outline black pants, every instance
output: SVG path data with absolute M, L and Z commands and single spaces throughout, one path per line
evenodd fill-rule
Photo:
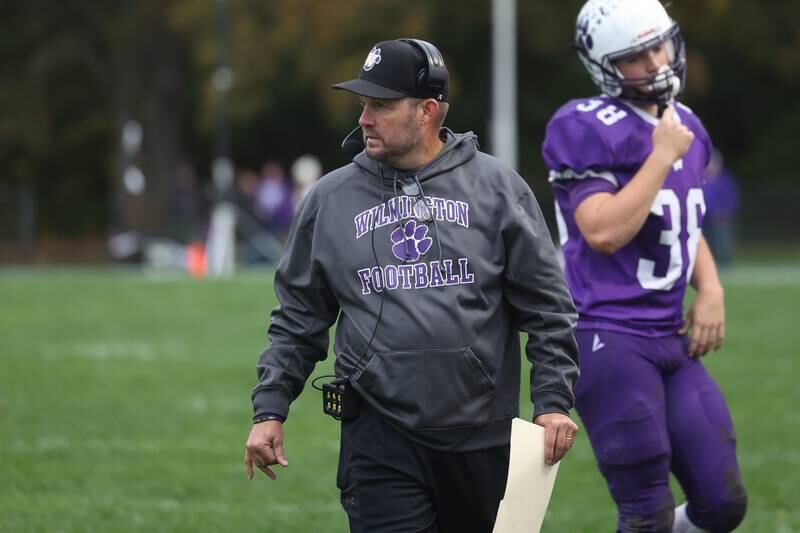
M 510 446 L 504 446 L 463 453 L 438 451 L 421 445 L 411 440 L 368 408 L 364 408 L 357 418 L 343 423 L 337 483 L 341 491 L 342 506 L 348 515 L 351 533 L 491 533 L 500 501 L 503 496 L 508 473 Z

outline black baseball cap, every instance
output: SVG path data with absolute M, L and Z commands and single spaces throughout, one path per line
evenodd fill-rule
M 439 68 L 443 69 L 444 85 L 438 88 L 419 82 L 421 73 L 424 78 L 429 68 L 428 59 L 422 49 L 405 39 L 382 41 L 372 47 L 357 78 L 352 80 L 332 85 L 333 89 L 345 90 L 363 96 L 384 99 L 397 99 L 405 97 L 426 98 L 433 98 L 446 103 L 448 96 L 448 81 L 447 70 L 443 63 Z

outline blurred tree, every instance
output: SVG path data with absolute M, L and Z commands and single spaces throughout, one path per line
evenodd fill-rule
M 376 10 L 375 3 L 362 0 L 335 2 L 324 0 L 293 0 L 284 2 L 232 1 L 234 83 L 230 96 L 230 111 L 233 128 L 233 151 L 236 164 L 257 168 L 265 159 L 277 159 L 286 165 L 303 153 L 317 153 L 329 166 L 341 160 L 338 149 L 341 138 L 354 126 L 358 113 L 356 100 L 330 90 L 331 84 L 354 76 L 363 62 L 370 44 L 386 38 L 424 34 L 430 18 L 428 3 L 421 1 L 384 0 Z M 217 63 L 217 52 L 214 41 L 213 4 L 193 0 L 179 0 L 171 11 L 172 25 L 189 35 L 193 44 L 195 75 L 201 82 L 196 135 L 205 140 L 198 144 L 201 151 L 206 150 L 214 127 L 215 94 L 209 79 Z M 199 159 L 208 161 L 208 153 L 196 153 Z
M 33 189 L 38 206 L 39 234 L 73 236 L 104 232 L 113 227 L 163 233 L 165 198 L 176 169 L 188 162 L 205 179 L 213 157 L 218 93 L 212 81 L 221 53 L 215 19 L 221 2 L 231 13 L 233 82 L 227 98 L 234 163 L 257 168 L 265 159 L 279 159 L 285 166 L 302 153 L 316 153 L 328 170 L 345 162 L 338 145 L 358 117 L 357 99 L 328 87 L 356 75 L 371 43 L 409 35 L 433 41 L 441 48 L 450 67 L 452 111 L 447 123 L 456 130 L 475 130 L 486 149 L 490 83 L 490 1 L 464 0 L 458 4 L 420 0 L 282 0 L 149 0 L 122 2 L 31 0 L 4 3 L 0 11 L 0 183 Z M 794 129 L 800 114 L 799 85 L 800 59 L 800 25 L 793 0 L 699 0 L 672 2 L 669 9 L 681 24 L 690 51 L 688 85 L 683 100 L 700 114 L 733 171 L 744 181 L 796 175 Z M 539 153 L 546 120 L 565 100 L 597 93 L 569 45 L 581 0 L 554 2 L 518 2 L 520 170 L 540 196 L 549 194 Z M 144 134 L 142 148 L 135 161 L 146 177 L 145 191 L 137 197 L 124 189 L 120 178 L 124 161 L 119 146 L 120 127 L 131 118 L 141 122 Z
M 31 189 L 35 194 L 41 234 L 58 233 L 65 235 L 79 235 L 98 228 L 105 218 L 107 202 L 88 202 L 107 187 L 103 178 L 109 174 L 103 159 L 95 156 L 108 151 L 109 121 L 103 104 L 105 97 L 98 75 L 104 71 L 88 59 L 87 48 L 90 44 L 66 28 L 75 23 L 73 14 L 57 9 L 46 9 L 38 2 L 23 3 L 6 3 L 0 12 L 0 129 L 0 180 L 10 192 L 18 188 Z
M 104 42 L 105 55 L 101 56 L 110 75 L 106 84 L 115 144 L 113 191 L 120 218 L 114 222 L 121 229 L 133 229 L 156 234 L 163 232 L 169 191 L 174 184 L 177 170 L 187 163 L 191 166 L 189 151 L 196 96 L 192 75 L 192 53 L 188 39 L 169 25 L 168 12 L 172 2 L 149 0 L 144 2 L 113 3 L 106 17 L 93 20 L 98 42 Z M 141 194 L 132 193 L 119 178 L 126 160 L 120 149 L 120 137 L 123 126 L 131 119 L 142 124 L 143 138 L 141 152 L 133 159 L 145 176 L 145 189 Z
M 185 160 L 185 134 L 191 119 L 192 103 L 189 50 L 181 36 L 164 24 L 166 2 L 108 3 L 78 1 L 67 4 L 37 0 L 7 6 L 3 15 L 4 70 L 0 83 L 0 105 L 9 110 L 0 127 L 0 161 L 13 171 L 3 178 L 34 186 L 39 203 L 40 232 L 73 235 L 100 232 L 110 223 L 109 205 L 116 205 L 117 225 L 146 232 L 159 232 L 163 220 L 167 186 L 176 168 Z M 118 141 L 123 123 L 135 118 L 143 125 L 144 143 L 136 162 L 146 175 L 145 189 L 138 196 L 124 189 L 120 177 L 122 172 Z

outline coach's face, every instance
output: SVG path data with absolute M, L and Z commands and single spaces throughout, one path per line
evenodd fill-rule
M 362 128 L 365 147 L 368 156 L 374 159 L 402 169 L 402 164 L 421 144 L 421 122 L 419 99 L 412 98 L 390 99 L 379 99 L 368 97 L 360 97 L 362 112 L 358 122 Z

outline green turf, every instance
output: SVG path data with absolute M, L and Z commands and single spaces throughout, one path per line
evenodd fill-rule
M 242 464 L 243 444 L 249 429 L 249 391 L 255 380 L 254 363 L 264 343 L 269 311 L 274 304 L 270 275 L 250 274 L 225 282 L 198 282 L 177 277 L 159 279 L 138 273 L 93 271 L 1 270 L 0 283 L 0 532 L 298 532 L 344 532 L 347 528 L 334 483 L 339 427 L 319 412 L 317 394 L 309 388 L 294 405 L 285 429 L 290 466 L 273 482 L 262 476 L 247 482 Z M 706 360 L 729 399 L 738 432 L 741 462 L 751 504 L 742 532 L 800 532 L 800 513 L 793 499 L 800 480 L 799 414 L 800 395 L 796 382 L 800 336 L 797 325 L 800 279 L 785 272 L 779 276 L 749 272 L 731 276 L 728 285 L 728 338 L 726 348 Z M 595 465 L 583 434 L 561 468 L 543 532 L 612 531 L 614 522 L 613 507 Z

